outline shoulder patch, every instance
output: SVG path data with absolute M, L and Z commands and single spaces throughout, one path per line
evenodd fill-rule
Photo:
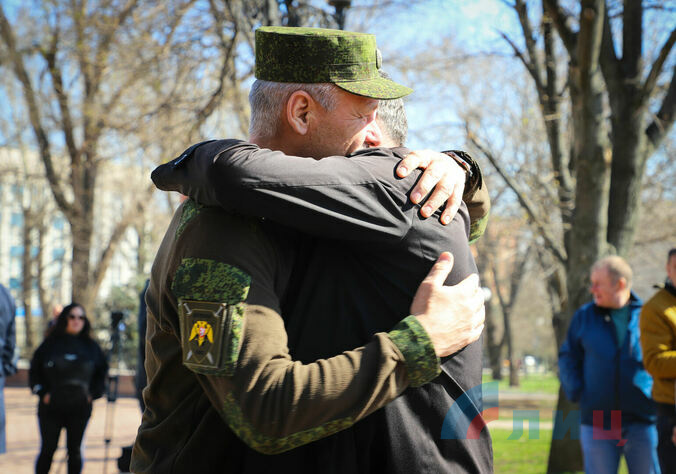
M 175 237 L 178 238 L 181 234 L 190 220 L 191 220 L 199 214 L 199 212 L 204 206 L 198 203 L 192 199 L 188 199 L 185 203 L 183 209 L 181 217 L 179 224 L 177 228 Z
M 178 299 L 179 308 L 180 334 L 184 365 L 196 373 L 233 376 L 238 358 L 244 322 L 244 308 L 251 281 L 250 276 L 238 268 L 224 263 L 207 259 L 187 258 L 182 261 L 177 270 L 172 285 L 172 291 Z
M 227 304 L 237 304 L 246 300 L 251 282 L 250 276 L 240 269 L 234 266 L 210 259 L 192 258 L 184 258 L 177 270 L 172 285 L 172 290 L 177 298 L 190 299 L 202 301 L 221 301 Z

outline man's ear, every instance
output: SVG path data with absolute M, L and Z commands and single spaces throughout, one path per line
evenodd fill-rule
M 312 98 L 306 91 L 299 90 L 292 93 L 286 104 L 286 118 L 289 125 L 293 131 L 300 135 L 304 135 L 308 133 L 309 127 L 309 115 L 314 104 L 314 100 Z
M 380 128 L 378 119 L 374 120 L 368 125 L 366 130 L 366 134 L 364 142 L 364 147 L 378 147 L 382 145 L 383 137 L 381 128 Z
M 623 277 L 620 277 L 618 280 L 618 287 L 623 290 L 628 286 L 627 280 Z

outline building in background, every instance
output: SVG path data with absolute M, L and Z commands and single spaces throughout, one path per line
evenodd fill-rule
M 0 147 L 0 282 L 9 289 L 17 304 L 17 345 L 24 348 L 26 340 L 25 307 L 30 307 L 33 345 L 41 340 L 46 323 L 55 305 L 69 303 L 71 298 L 71 264 L 72 252 L 70 228 L 68 221 L 56 207 L 40 158 L 34 151 Z M 95 200 L 95 232 L 92 244 L 92 261 L 96 262 L 107 242 L 122 209 L 126 192 L 131 192 L 129 174 L 139 171 L 111 162 L 102 165 Z M 118 245 L 97 296 L 98 303 L 107 299 L 113 288 L 137 284 L 141 276 L 149 271 L 149 263 L 139 256 L 139 249 L 153 245 L 142 240 L 148 235 L 142 230 L 130 226 Z M 24 266 L 30 270 L 32 276 L 25 281 Z M 90 315 L 94 308 L 87 308 Z

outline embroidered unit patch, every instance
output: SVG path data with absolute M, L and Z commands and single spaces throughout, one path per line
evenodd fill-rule
M 235 267 L 224 263 L 206 259 L 187 258 L 182 261 L 177 271 L 171 288 L 178 299 L 183 364 L 194 372 L 209 375 L 233 375 L 239 355 L 244 322 L 244 307 L 251 279 L 246 273 Z
M 185 202 L 183 210 L 180 221 L 175 234 L 177 239 L 181 234 L 189 222 L 195 217 L 199 214 L 200 210 L 205 207 L 191 199 L 190 199 Z
M 222 370 L 223 348 L 229 338 L 228 330 L 231 308 L 225 303 L 204 302 L 189 300 L 180 300 L 179 314 L 181 322 L 182 342 L 184 356 L 183 363 L 194 371 L 201 373 L 216 373 Z
M 204 342 L 206 337 L 207 341 L 213 344 L 213 330 L 210 324 L 205 321 L 198 321 L 193 325 L 190 336 L 189 341 L 192 341 L 196 336 L 198 339 L 198 345 L 201 346 Z

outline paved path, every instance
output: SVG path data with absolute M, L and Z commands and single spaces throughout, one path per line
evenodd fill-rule
M 120 455 L 122 446 L 130 445 L 134 439 L 141 417 L 138 401 L 133 398 L 120 398 L 110 406 L 104 398 L 95 401 L 91 418 L 86 432 L 82 450 L 84 461 L 83 473 L 118 473 L 117 459 Z M 40 439 L 37 418 L 37 397 L 31 394 L 28 388 L 6 387 L 4 392 L 7 424 L 7 454 L 0 454 L 0 473 L 23 474 L 30 474 L 34 472 L 34 463 L 40 447 Z M 62 431 L 58 450 L 55 454 L 51 470 L 51 474 L 63 474 L 67 473 L 65 444 L 66 432 Z M 110 409 L 109 430 L 112 435 L 108 450 L 108 461 L 104 462 L 106 458 L 105 453 L 104 430 L 107 409 Z
M 109 405 L 105 399 L 95 400 L 92 416 L 83 441 L 84 473 L 118 473 L 117 460 L 121 453 L 121 447 L 129 445 L 133 442 L 141 417 L 139 406 L 136 398 L 119 398 L 115 403 Z M 28 388 L 5 387 L 5 399 L 7 423 L 7 453 L 0 456 L 0 473 L 23 474 L 32 474 L 34 470 L 34 462 L 39 450 L 40 440 L 36 414 L 37 397 L 31 394 Z M 51 474 L 65 474 L 67 470 L 66 465 L 65 434 L 61 434 L 59 448 L 55 454 L 51 470 Z M 111 411 L 108 423 L 112 423 L 112 435 L 107 458 L 104 439 L 104 430 L 107 408 Z M 513 425 L 512 420 L 503 420 L 489 421 L 488 428 L 512 429 Z M 541 420 L 540 429 L 552 429 L 552 422 L 548 420 Z M 501 392 L 500 397 L 505 401 L 520 398 L 511 394 L 505 396 Z M 542 399 L 541 394 L 531 397 L 535 399 Z M 511 410 L 502 409 L 503 415 Z M 528 421 L 523 428 L 528 430 Z

